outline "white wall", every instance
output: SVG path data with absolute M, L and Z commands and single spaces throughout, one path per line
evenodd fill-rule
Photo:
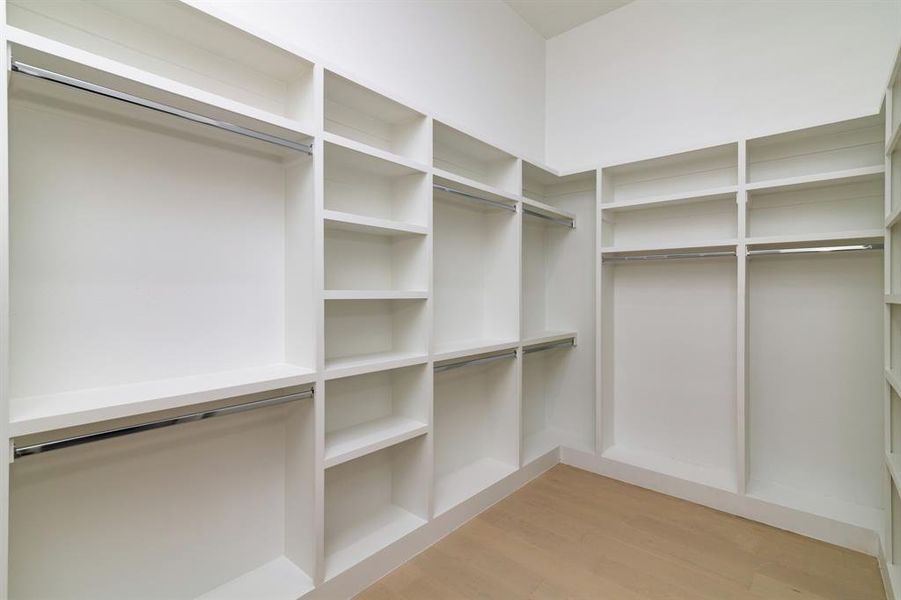
M 547 41 L 547 162 L 559 168 L 618 163 L 756 135 L 842 119 L 876 111 L 901 34 L 901 0 L 869 1 L 692 1 L 668 2 L 639 0 Z
M 349 0 L 330 1 L 316 0 L 236 0 L 228 2 L 215 1 L 216 7 L 291 41 L 310 56 L 400 98 L 416 107 L 437 115 L 511 152 L 541 158 L 544 152 L 544 40 L 500 0 L 459 1 Z

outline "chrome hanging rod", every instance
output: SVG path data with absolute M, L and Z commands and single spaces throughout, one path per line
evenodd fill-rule
M 502 359 L 516 358 L 517 354 L 516 348 L 510 350 L 484 357 L 468 358 L 454 362 L 446 363 L 434 366 L 434 372 L 440 372 L 467 366 L 487 363 Z
M 312 155 L 312 146 L 254 130 L 185 110 L 88 82 L 13 60 L 10 68 L 14 72 L 53 82 L 145 108 L 250 138 L 269 143 Z
M 707 258 L 736 257 L 735 251 L 717 251 L 715 252 L 692 252 L 626 256 L 602 256 L 602 261 L 608 263 L 640 261 L 665 260 L 678 259 L 700 259 Z
M 752 256 L 777 255 L 790 255 L 814 253 L 835 253 L 861 251 L 882 250 L 885 244 L 879 243 L 869 243 L 867 244 L 862 244 L 839 246 L 813 247 L 749 250 L 747 255 Z
M 455 195 L 487 204 L 499 208 L 505 209 L 516 213 L 516 206 L 495 200 L 479 196 L 451 188 L 438 184 L 433 184 L 433 188 L 436 190 Z
M 531 346 L 523 349 L 523 354 L 529 354 L 562 347 L 568 347 L 570 348 L 575 347 L 575 338 L 569 338 L 564 340 Z
M 524 205 L 523 211 L 527 214 L 540 218 L 571 228 L 575 228 L 575 221 L 571 219 L 552 217 L 544 214 L 528 207 Z
M 12 456 L 14 460 L 24 457 L 85 444 L 93 442 L 197 421 L 280 405 L 299 400 L 311 398 L 314 392 L 312 388 L 301 392 L 229 406 L 163 419 L 87 434 L 58 439 L 20 447 L 14 446 Z

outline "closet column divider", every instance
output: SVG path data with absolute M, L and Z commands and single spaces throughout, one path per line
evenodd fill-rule
M 884 476 L 884 524 L 883 547 L 884 559 L 887 567 L 894 563 L 893 524 L 893 502 L 894 490 L 897 484 L 894 480 L 890 466 L 892 458 L 892 389 L 887 378 L 883 382 L 884 410 L 884 441 L 885 463 L 883 468 Z M 886 228 L 884 234 L 884 296 L 892 295 L 893 246 L 892 225 Z M 891 368 L 891 314 L 892 304 L 886 301 L 883 310 L 884 343 L 883 348 L 883 367 L 887 373 Z M 884 183 L 885 189 L 884 212 L 887 220 L 893 212 L 892 199 L 892 153 L 887 152 L 885 156 L 885 170 Z M 885 122 L 885 140 L 891 139 L 893 124 L 893 78 L 889 78 L 883 106 Z
M 599 456 L 608 448 L 613 445 L 612 437 L 608 440 L 605 434 L 605 419 L 609 417 L 612 424 L 612 416 L 604 413 L 604 396 L 603 391 L 607 377 L 612 375 L 602 366 L 605 364 L 604 345 L 605 336 L 603 314 L 604 309 L 603 296 L 603 263 L 602 259 L 603 235 L 603 199 L 605 194 L 603 169 L 599 166 L 596 172 L 596 212 L 595 263 L 596 267 L 595 294 L 596 350 L 595 363 L 596 367 L 595 388 L 595 452 Z M 612 432 L 612 427 L 607 429 Z
M 434 118 L 428 115 L 426 119 L 427 139 L 427 163 L 429 168 L 426 178 L 426 184 L 429 194 L 426 210 L 427 239 L 426 240 L 428 297 L 426 301 L 427 338 L 428 358 L 426 375 L 428 392 L 427 413 L 428 432 L 425 439 L 427 464 L 425 485 L 427 490 L 426 495 L 427 516 L 429 521 L 435 517 L 435 408 L 434 359 L 435 349 L 434 345 L 435 293 L 434 236 L 435 229 L 434 214 L 434 194 L 433 189 L 434 171 L 432 167 L 434 163 L 433 151 L 434 145 Z
M 516 203 L 515 226 L 515 255 L 516 259 L 515 264 L 516 271 L 515 278 L 519 286 L 516 305 L 513 309 L 516 313 L 515 318 L 517 325 L 516 337 L 518 341 L 517 353 L 514 362 L 514 399 L 515 404 L 516 436 L 514 450 L 514 464 L 520 469 L 523 465 L 523 379 L 524 357 L 522 349 L 523 289 L 523 231 L 524 207 L 523 202 L 519 201 Z M 517 158 L 514 169 L 515 175 L 515 186 L 514 193 L 518 196 L 523 196 L 523 158 Z
M 748 427 L 747 421 L 748 409 L 748 390 L 747 381 L 748 359 L 748 321 L 747 230 L 747 177 L 748 169 L 746 140 L 740 140 L 738 144 L 737 210 L 737 235 L 736 258 L 737 263 L 736 314 L 736 438 L 736 490 L 739 495 L 746 495 L 749 468 Z
M 315 434 L 314 465 L 315 480 L 314 499 L 314 522 L 315 540 L 314 559 L 315 567 L 311 575 L 315 586 L 323 584 L 325 573 L 325 372 L 325 323 L 324 240 L 325 148 L 323 134 L 324 128 L 325 76 L 322 64 L 316 64 L 313 71 L 314 99 L 313 113 L 315 126 L 314 153 L 314 269 L 314 294 L 316 345 L 315 367 L 317 372 L 314 399 Z
M 7 68 L 6 75 L 0 79 L 0 443 L 0 506 L 0 587 L 0 597 L 6 598 L 8 593 L 9 485 L 10 465 L 9 418 L 9 220 L 8 135 L 8 86 L 11 73 Z M 5 34 L 0 33 L 0 65 L 6 68 L 10 59 L 8 46 Z M 6 2 L 0 4 L 0 23 L 6 24 Z

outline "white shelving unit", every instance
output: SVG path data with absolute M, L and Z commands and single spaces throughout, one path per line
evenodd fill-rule
M 214 7 L 182 3 L 12 2 L 0 5 L 0 63 L 15 70 L 0 80 L 0 126 L 7 117 L 0 195 L 0 401 L 1 425 L 12 445 L 0 445 L 1 516 L 8 507 L 9 535 L 0 535 L 0 596 L 120 598 L 141 590 L 151 598 L 348 597 L 560 459 L 853 547 L 889 501 L 885 554 L 892 574 L 891 542 L 901 530 L 897 486 L 875 487 L 897 478 L 901 329 L 901 171 L 897 72 L 882 115 L 585 172 L 565 173 L 530 162 L 339 70 L 304 58 L 289 42 L 260 39 Z M 882 242 L 886 244 L 885 288 L 878 291 L 879 253 L 748 258 L 748 251 Z M 885 375 L 886 473 L 872 442 L 882 414 L 870 399 Z M 886 361 L 880 367 L 874 325 L 881 295 L 885 295 Z M 705 258 L 657 262 L 658 254 L 700 253 Z M 698 419 L 709 425 L 710 435 L 692 434 Z
M 887 591 L 896 599 L 901 597 L 901 501 L 898 496 L 901 485 L 901 378 L 901 306 L 898 295 L 901 291 L 901 200 L 901 90 L 901 49 L 899 49 L 886 89 L 882 110 L 885 119 L 884 180 L 885 255 L 883 284 L 885 301 L 883 314 L 884 338 L 883 356 L 884 434 L 884 449 L 885 466 L 882 470 L 882 502 L 885 513 L 881 539 L 882 556 L 887 574 Z

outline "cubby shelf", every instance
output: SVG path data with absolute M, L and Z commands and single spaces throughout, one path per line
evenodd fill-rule
M 310 383 L 316 378 L 313 370 L 285 364 L 266 366 L 115 386 L 12 399 L 10 405 L 10 437 L 20 436 L 150 412 L 189 406 L 248 394 Z
M 877 178 L 885 174 L 884 165 L 875 165 L 822 173 L 813 173 L 806 175 L 748 183 L 745 188 L 749 191 L 778 191 L 797 188 L 810 187 L 820 187 L 824 185 L 836 185 L 846 183 L 850 183 Z
M 428 362 L 428 354 L 415 352 L 387 351 L 356 356 L 327 359 L 325 363 L 325 376 L 327 380 L 387 370 L 421 364 Z
M 602 457 L 609 460 L 637 467 L 706 486 L 733 492 L 736 490 L 736 474 L 728 469 L 712 467 L 676 460 L 669 456 L 648 450 L 627 447 L 620 445 L 614 445 L 603 452 Z
M 313 589 L 313 582 L 310 577 L 292 562 L 283 556 L 270 561 L 254 570 L 214 589 L 198 597 L 197 600 L 239 600 L 245 598 L 264 598 L 268 600 L 295 600 Z
M 395 236 L 412 234 L 419 235 L 425 235 L 429 232 L 426 226 L 359 215 L 331 210 L 323 210 L 323 217 L 326 228 L 365 233 L 375 235 Z
M 682 192 L 618 202 L 604 203 L 599 205 L 601 210 L 610 212 L 632 210 L 662 206 L 666 206 L 725 199 L 735 196 L 739 187 L 734 185 L 703 190 Z
M 408 440 L 428 432 L 428 424 L 416 420 L 400 416 L 389 416 L 350 427 L 327 434 L 325 441 L 325 468 L 329 468 L 359 457 Z

